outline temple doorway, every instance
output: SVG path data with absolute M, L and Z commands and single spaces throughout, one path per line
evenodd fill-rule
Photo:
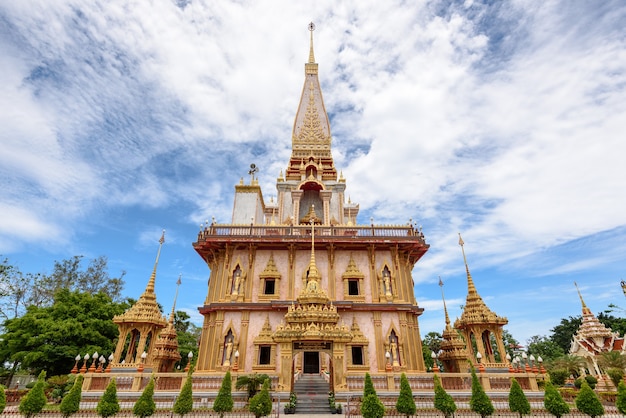
M 320 370 L 320 356 L 319 352 L 313 352 L 305 351 L 303 354 L 303 372 L 307 374 L 319 374 Z

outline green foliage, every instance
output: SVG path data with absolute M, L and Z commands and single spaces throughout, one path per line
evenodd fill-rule
M 249 399 L 256 395 L 258 391 L 259 386 L 263 384 L 270 377 L 266 374 L 260 374 L 252 373 L 254 374 L 238 376 L 235 385 L 236 389 L 246 388 Z
M 565 355 L 551 361 L 548 365 L 548 370 L 559 369 L 565 370 L 568 372 L 568 376 L 571 375 L 575 377 L 579 376 L 581 371 L 587 366 L 585 360 L 581 357 L 573 355 Z
M 181 360 L 175 365 L 181 368 L 179 369 L 184 369 L 189 361 L 188 353 L 193 351 L 194 355 L 192 358 L 197 358 L 197 349 L 202 329 L 202 328 L 191 323 L 189 314 L 183 311 L 176 311 L 175 313 L 174 324 L 177 334 L 178 343 Z
M 615 386 L 616 387 L 618 387 L 619 383 L 623 380 L 624 376 L 624 370 L 620 368 L 610 368 L 606 370 L 607 375 L 608 375 Z
M 45 369 L 52 375 L 60 375 L 67 374 L 75 363 L 74 357 L 80 353 L 92 353 L 96 351 L 103 353 L 112 352 L 115 348 L 114 341 L 118 336 L 118 329 L 112 320 L 114 316 L 122 313 L 128 308 L 127 304 L 113 303 L 109 297 L 101 293 L 93 295 L 83 292 L 71 292 L 65 288 L 57 292 L 55 302 L 49 307 L 30 306 L 23 316 L 5 321 L 5 334 L 0 337 L 6 342 L 2 346 L 2 359 L 21 363 L 22 368 L 37 372 Z
M 83 377 L 82 374 L 77 376 L 71 389 L 63 398 L 60 405 L 60 410 L 64 418 L 66 418 L 75 413 L 79 411 L 82 391 Z
M 0 414 L 2 414 L 6 406 L 6 402 L 7 402 L 5 390 L 4 386 L 0 385 Z
M 270 414 L 272 410 L 272 402 L 269 393 L 270 380 L 266 379 L 263 384 L 261 391 L 251 398 L 249 408 L 250 412 L 254 414 L 257 418 L 259 417 L 266 416 Z
M 400 382 L 400 392 L 396 404 L 396 409 L 399 413 L 404 414 L 407 416 L 414 415 L 416 411 L 416 407 L 411 388 L 408 381 L 406 375 L 402 372 Z
M 192 369 L 190 369 L 187 375 L 185 382 L 181 391 L 174 404 L 173 408 L 173 412 L 177 414 L 181 415 L 181 417 L 193 410 L 193 402 L 192 379 Z M 221 394 L 221 388 L 220 391 Z
M 565 353 L 569 352 L 569 350 L 573 335 L 576 333 L 582 322 L 582 317 L 580 316 L 574 317 L 570 316 L 569 318 L 565 318 L 561 319 L 560 324 L 551 329 L 552 333 L 550 340 L 554 342 Z
M 453 398 L 445 390 L 442 385 L 438 375 L 436 373 L 434 376 L 434 404 L 435 408 L 443 413 L 445 417 L 449 417 L 453 415 L 457 408 Z
M 74 374 L 71 380 L 69 375 L 59 375 L 48 378 L 47 383 L 47 392 L 49 392 L 49 397 L 55 402 L 60 402 L 63 398 L 67 392 L 69 388 L 71 388 L 74 383 Z
M 600 416 L 604 414 L 604 408 L 600 400 L 595 392 L 591 388 L 586 381 L 583 381 L 581 388 L 575 400 L 575 404 L 577 409 L 581 412 L 592 417 Z
M 591 389 L 595 389 L 595 387 L 597 383 L 597 379 L 594 377 L 590 375 L 585 375 L 587 376 L 577 378 L 574 382 L 575 387 L 579 388 L 579 390 L 582 386 L 583 382 L 585 382 L 589 385 Z
M 149 382 L 138 399 L 133 407 L 133 415 L 144 418 L 145 417 L 152 416 L 156 410 L 156 405 L 153 398 L 154 392 L 154 379 L 155 378 L 151 377 Z
M 617 395 L 615 403 L 615 405 L 618 410 L 621 414 L 626 415 L 626 384 L 622 381 L 621 380 L 618 384 L 617 389 Z
M 116 383 L 115 378 L 112 378 L 106 388 L 104 393 L 102 397 L 99 401 L 97 405 L 96 411 L 101 417 L 105 418 L 113 416 L 119 412 L 120 408 L 117 396 Z
M 528 352 L 532 354 L 536 357 L 541 356 L 544 361 L 548 362 L 556 358 L 563 356 L 565 353 L 561 347 L 556 343 L 552 340 L 545 336 L 532 336 L 527 342 Z
M 365 377 L 364 386 L 364 398 L 368 395 L 372 394 L 376 396 L 376 393 L 371 377 L 369 373 L 366 373 Z
M 370 394 L 365 395 L 360 407 L 361 415 L 365 418 L 380 418 L 384 416 L 385 410 L 384 406 L 376 394 Z
M 544 406 L 546 410 L 557 418 L 569 413 L 570 411 L 569 405 L 564 401 L 560 393 L 550 381 L 545 383 L 544 402 Z
M 233 408 L 234 404 L 231 392 L 232 383 L 230 371 L 228 371 L 224 377 L 218 394 L 214 402 L 213 407 L 213 411 L 220 413 L 221 418 L 224 412 L 231 412 Z
M 432 352 L 438 353 L 440 349 L 443 338 L 441 334 L 436 332 L 429 332 L 422 341 L 422 354 L 426 369 L 431 369 L 433 366 L 433 360 L 431 356 Z
M 486 394 L 482 386 L 479 381 L 474 369 L 472 367 L 472 393 L 470 401 L 470 409 L 478 414 L 483 418 L 491 415 L 494 413 L 494 409 L 493 405 L 491 401 Z
M 33 417 L 41 412 L 47 401 L 44 391 L 45 379 L 46 372 L 42 371 L 39 375 L 35 385 L 22 399 L 19 405 L 19 412 L 27 418 Z
M 520 385 L 514 377 L 511 381 L 511 386 L 510 391 L 508 396 L 509 408 L 511 412 L 516 412 L 520 414 L 520 418 L 524 415 L 527 415 L 531 413 L 531 409 L 530 404 L 527 398 Z
M 570 374 L 567 370 L 563 369 L 551 369 L 549 372 L 549 376 L 552 383 L 556 386 L 563 386 L 565 383 Z

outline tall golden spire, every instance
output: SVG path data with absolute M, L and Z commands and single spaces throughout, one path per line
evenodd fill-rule
M 164 235 L 166 230 L 163 230 L 161 238 L 159 240 L 159 246 L 156 258 L 151 276 L 145 290 L 144 294 L 150 294 L 154 295 L 155 285 L 156 273 L 161 250 L 162 246 L 165 241 Z
M 582 307 L 582 311 L 583 315 L 592 314 L 591 310 L 587 307 L 584 301 L 581 293 L 579 288 L 578 287 L 576 282 L 574 282 L 579 298 L 581 302 Z
M 177 284 L 175 296 L 172 308 L 169 321 L 172 325 L 173 324 L 175 316 L 175 310 L 179 288 L 182 282 L 181 281 L 182 274 L 179 274 L 178 281 L 177 279 L 176 286 Z
M 443 283 L 440 276 L 439 277 L 439 285 L 441 289 L 442 298 L 445 316 L 445 318 L 446 328 L 450 327 L 450 321 L 449 317 L 445 300 L 444 292 L 443 287 Z
M 468 282 L 468 294 L 470 293 L 475 294 L 477 293 L 468 265 L 466 257 L 464 250 L 464 241 L 463 241 L 460 233 L 458 233 L 459 237 L 459 245 L 461 246 L 464 262 L 466 269 L 467 278 Z
M 314 230 L 315 224 L 312 218 L 311 221 L 311 228 L 312 226 L 311 235 L 311 253 L 309 265 L 309 269 L 308 279 L 317 281 L 319 285 L 320 276 L 316 264 L 315 255 L 315 251 L 314 247 L 315 245 L 314 234 L 315 234 Z M 312 205 L 313 209 L 315 207 Z
M 309 61 L 310 65 L 315 63 L 314 51 L 313 44 L 313 32 L 315 29 L 315 24 L 311 21 L 308 26 L 310 33 L 310 44 Z

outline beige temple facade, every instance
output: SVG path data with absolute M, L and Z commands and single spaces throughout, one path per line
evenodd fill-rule
M 360 207 L 345 197 L 346 181 L 334 165 L 331 148 L 332 136 L 318 77 L 318 65 L 314 60 L 312 32 L 309 59 L 305 66 L 305 80 L 293 127 L 291 159 L 276 180 L 277 200 L 267 202 L 251 168 L 250 184 L 236 184 L 232 222 L 228 224 L 211 223 L 202 230 L 193 246 L 211 270 L 205 304 L 200 308 L 204 321 L 196 369 L 198 373 L 236 370 L 243 373 L 262 372 L 274 377 L 279 390 L 290 390 L 293 374 L 328 372 L 335 390 L 345 389 L 351 376 L 362 378 L 366 372 L 376 373 L 392 370 L 412 373 L 425 372 L 418 318 L 422 311 L 415 300 L 411 270 L 428 249 L 423 235 L 412 224 L 395 226 L 361 225 L 355 223 Z

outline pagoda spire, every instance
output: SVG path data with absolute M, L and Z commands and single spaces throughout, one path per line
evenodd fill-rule
M 315 25 L 312 21 L 308 26 L 310 33 L 310 45 L 309 60 L 309 64 L 314 64 L 315 62 L 314 52 L 313 43 L 313 32 L 315 29 Z
M 576 282 L 574 282 L 579 298 L 581 302 L 582 307 L 582 311 L 583 315 L 587 315 L 592 314 L 591 310 L 589 309 L 585 303 L 579 288 Z
M 315 280 L 319 283 L 320 276 L 316 265 L 315 252 L 315 242 L 314 237 L 315 233 L 314 230 L 315 224 L 312 218 L 311 220 L 311 228 L 312 226 L 311 235 L 311 253 L 308 271 L 309 271 L 308 278 L 310 280 Z
M 468 265 L 466 257 L 464 250 L 464 242 L 462 238 L 460 233 L 458 233 L 459 237 L 459 244 L 461 247 L 466 271 L 468 286 L 468 298 L 470 294 L 476 294 L 477 296 L 477 291 L 474 284 Z
M 442 298 L 445 316 L 446 329 L 450 328 L 450 321 L 449 317 L 445 300 L 444 292 L 443 287 L 443 280 L 442 282 L 440 275 L 439 278 L 439 285 L 441 289 Z
M 149 280 L 145 290 L 144 295 L 154 295 L 156 275 L 157 268 L 163 243 L 165 242 L 164 234 L 166 233 L 163 229 L 161 238 L 159 240 L 159 245 L 153 269 Z
M 175 310 L 179 288 L 182 282 L 181 281 L 182 274 L 179 274 L 178 281 L 177 279 L 176 286 L 177 284 L 175 295 L 171 312 L 169 320 L 169 323 L 172 324 L 174 323 L 175 315 Z

